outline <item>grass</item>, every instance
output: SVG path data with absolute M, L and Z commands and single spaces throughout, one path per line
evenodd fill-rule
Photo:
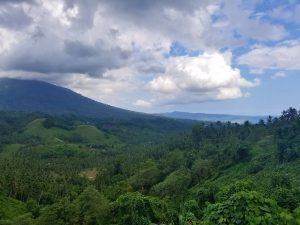
M 116 148 L 120 148 L 123 146 L 117 137 L 105 133 L 94 126 L 88 125 L 77 125 L 71 130 L 67 130 L 60 128 L 56 127 L 46 128 L 42 125 L 45 119 L 36 119 L 28 124 L 23 131 L 23 134 L 33 137 L 39 137 L 44 144 L 60 144 L 74 142 L 80 142 L 80 144 L 107 146 Z

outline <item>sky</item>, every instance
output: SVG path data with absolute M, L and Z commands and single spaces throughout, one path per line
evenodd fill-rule
M 0 0 L 0 77 L 41 80 L 65 87 L 98 101 L 126 109 L 151 113 L 177 111 L 250 115 L 277 115 L 290 106 L 300 109 L 300 0 L 121 0 Z

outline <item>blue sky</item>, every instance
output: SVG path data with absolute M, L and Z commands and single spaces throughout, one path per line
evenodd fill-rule
M 38 79 L 66 87 L 101 102 L 128 109 L 145 112 L 155 112 L 178 111 L 258 115 L 278 115 L 283 110 L 290 106 L 300 109 L 299 73 L 300 69 L 300 1 L 292 0 L 247 1 L 243 0 L 214 0 L 210 1 L 158 0 L 126 0 L 89 0 L 85 1 L 77 0 L 14 0 L 0 2 L 0 76 L 24 79 Z

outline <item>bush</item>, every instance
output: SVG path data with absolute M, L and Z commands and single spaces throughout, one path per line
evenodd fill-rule
M 165 206 L 158 198 L 148 197 L 136 192 L 137 193 L 127 193 L 119 197 L 116 202 L 115 209 L 117 213 L 116 217 L 118 221 L 118 224 L 123 225 L 147 225 L 153 223 L 159 223 L 167 221 L 167 211 Z
M 291 180 L 288 174 L 286 174 L 274 173 L 271 178 L 271 186 L 274 188 L 279 188 L 277 187 L 285 188 L 289 188 L 287 189 L 291 188 Z
M 297 224 L 290 214 L 284 211 L 277 205 L 275 201 L 268 199 L 266 199 L 257 192 L 248 192 L 242 191 L 231 196 L 229 199 L 222 202 L 210 205 L 205 212 L 203 222 L 203 224 L 208 225 L 229 225 L 227 224 L 236 225 L 247 225 L 252 224 L 259 225 L 268 224 L 272 225 L 281 224 Z

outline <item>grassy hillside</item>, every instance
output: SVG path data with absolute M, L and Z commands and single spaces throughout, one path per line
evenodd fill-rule
M 44 143 L 48 144 L 52 144 L 56 143 L 56 144 L 72 142 L 75 143 L 94 145 L 101 145 L 106 146 L 121 145 L 120 141 L 115 137 L 106 133 L 105 133 L 94 126 L 90 125 L 82 124 L 75 125 L 67 128 L 55 127 L 56 126 L 50 127 L 45 127 L 47 121 L 43 118 L 34 120 L 25 126 L 22 132 L 23 135 L 33 138 L 38 138 Z

